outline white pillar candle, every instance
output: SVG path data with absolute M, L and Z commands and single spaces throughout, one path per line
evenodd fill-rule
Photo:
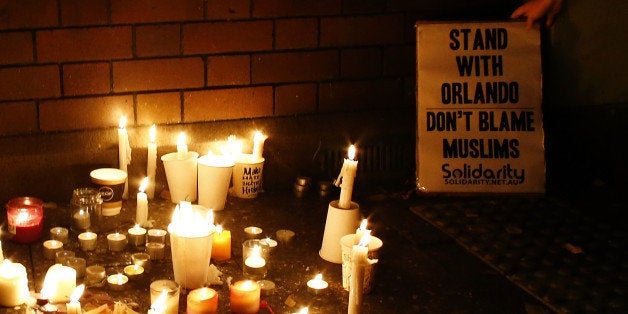
M 82 250 L 87 251 L 92 251 L 96 248 L 97 242 L 97 234 L 93 232 L 84 232 L 79 234 L 78 237 L 79 242 L 82 249 Z
M 145 271 L 143 267 L 139 265 L 127 265 L 123 270 L 125 275 L 131 280 L 136 280 L 142 276 L 144 272 Z
M 125 172 L 129 172 L 127 170 L 128 163 L 129 165 L 131 161 L 131 148 L 129 143 L 128 134 L 126 128 L 126 124 L 127 120 L 126 116 L 122 116 L 119 123 L 118 134 L 119 161 L 119 169 Z M 128 198 L 128 179 L 125 183 L 125 186 L 123 194 L 123 198 L 126 199 Z
M 68 302 L 71 294 L 76 287 L 76 271 L 71 267 L 58 264 L 53 264 L 48 270 L 45 276 L 41 293 L 42 297 L 49 300 L 52 303 Z
M 69 232 L 67 228 L 59 227 L 55 227 L 50 229 L 50 239 L 59 241 L 65 244 L 69 243 L 68 242 L 68 238 Z
M 70 302 L 66 304 L 67 312 L 67 314 L 82 314 L 81 305 L 79 301 L 83 293 L 85 288 L 84 284 L 82 284 L 75 288 L 70 297 Z
M 357 170 L 358 161 L 354 160 L 356 152 L 356 149 L 354 145 L 350 145 L 348 152 L 348 158 L 345 158 L 341 171 L 338 177 L 335 181 L 334 184 L 341 187 L 341 191 L 338 204 L 339 208 L 344 209 L 351 209 L 351 197 L 352 199 L 353 186 Z
M 149 142 L 147 146 L 147 167 L 148 185 L 146 189 L 146 192 L 148 199 L 154 199 L 155 183 L 156 163 L 157 157 L 156 131 L 156 127 L 154 123 L 149 130 Z
M 365 269 L 367 265 L 377 263 L 377 260 L 370 260 L 368 257 L 368 244 L 370 240 L 370 234 L 365 234 L 357 245 L 352 246 L 350 282 L 348 312 L 350 314 L 356 314 L 360 313 L 361 304 L 363 300 L 364 282 Z
M 116 233 L 112 233 L 107 235 L 108 247 L 110 251 L 116 252 L 124 250 L 128 241 L 126 236 L 117 232 Z
M 136 220 L 135 222 L 141 226 L 146 226 L 148 219 L 148 199 L 147 195 L 144 191 L 149 183 L 149 178 L 145 177 L 141 182 L 139 188 L 139 192 L 137 193 L 136 216 Z
M 264 143 L 267 138 L 268 137 L 259 131 L 255 131 L 254 138 L 254 142 L 252 154 L 256 159 L 260 159 L 263 158 L 263 151 Z
M 47 259 L 51 260 L 55 258 L 55 256 L 56 252 L 61 250 L 63 246 L 63 243 L 57 240 L 47 240 L 43 242 L 43 249 L 44 257 Z
M 10 260 L 6 259 L 0 263 L 0 306 L 10 307 L 17 306 L 26 302 L 29 296 L 28 283 L 26 269 L 21 263 L 12 263 Z
M 188 152 L 188 148 L 186 142 L 186 137 L 184 132 L 181 132 L 178 137 L 177 144 L 177 157 L 179 160 L 186 159 L 187 154 Z
M 141 225 L 137 224 L 133 227 L 128 229 L 129 240 L 132 245 L 137 246 L 141 246 L 145 245 L 146 241 L 146 237 L 147 229 L 143 228 L 139 226 Z

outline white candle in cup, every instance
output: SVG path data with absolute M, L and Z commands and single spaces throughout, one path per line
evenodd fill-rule
M 341 191 L 338 203 L 339 208 L 344 209 L 351 209 L 351 197 L 352 199 L 353 186 L 357 170 L 358 161 L 354 160 L 356 152 L 356 149 L 354 145 L 350 145 L 348 152 L 348 158 L 345 158 L 341 171 L 337 179 L 335 180 L 334 184 L 341 187 Z
M 75 213 L 74 214 L 72 218 L 75 225 L 75 226 L 81 230 L 86 230 L 90 228 L 91 226 L 91 220 L 90 213 L 84 210 L 85 209 L 81 209 Z
M 43 243 L 43 249 L 44 257 L 47 259 L 51 260 L 55 258 L 55 256 L 56 252 L 61 250 L 63 246 L 63 243 L 57 240 L 48 240 Z
M 97 234 L 93 232 L 84 232 L 78 235 L 79 242 L 82 249 L 82 250 L 87 251 L 91 251 L 95 249 L 96 248 L 97 240 Z
M 308 292 L 309 292 L 316 295 L 322 294 L 327 288 L 328 287 L 328 283 L 322 279 L 322 274 L 317 274 L 315 277 L 307 282 Z
M 255 131 L 254 136 L 254 142 L 252 154 L 256 159 L 260 159 L 263 158 L 263 151 L 264 143 L 267 138 L 268 137 L 259 131 Z
M 365 269 L 367 265 L 377 263 L 377 260 L 370 260 L 368 257 L 368 244 L 370 240 L 370 234 L 366 233 L 359 242 L 358 244 L 352 247 L 351 258 L 351 268 L 348 313 L 351 314 L 355 314 L 360 313 L 361 304 L 363 300 L 364 282 Z
M 67 244 L 68 240 L 69 232 L 67 228 L 59 227 L 55 227 L 50 229 L 50 239 L 59 241 L 65 244 Z
M 188 147 L 186 143 L 186 137 L 185 132 L 181 132 L 178 137 L 177 144 L 177 158 L 181 160 L 186 158 L 188 151 Z
M 84 284 L 81 284 L 75 288 L 70 297 L 70 302 L 66 304 L 67 312 L 67 314 L 82 314 L 81 305 L 79 301 L 83 293 L 85 288 Z
M 147 146 L 147 175 L 149 183 L 146 189 L 146 192 L 148 199 L 154 199 L 155 183 L 156 163 L 157 157 L 156 131 L 156 127 L 154 123 L 150 128 L 149 133 L 149 142 Z
M 145 177 L 141 182 L 139 187 L 137 195 L 136 212 L 136 220 L 135 222 L 141 226 L 146 226 L 148 218 L 148 199 L 147 195 L 144 191 L 149 183 L 149 178 Z
M 116 252 L 124 250 L 128 241 L 126 236 L 117 232 L 116 233 L 112 233 L 107 235 L 107 237 L 108 247 L 110 251 Z
M 125 275 L 131 280 L 135 280 L 141 277 L 144 272 L 145 271 L 143 267 L 139 265 L 127 265 L 123 270 Z
M 141 246 L 145 245 L 146 241 L 146 235 L 147 231 L 145 228 L 141 228 L 139 224 L 135 224 L 134 227 L 128 229 L 128 233 L 130 242 L 135 246 Z
M 127 173 L 127 167 L 131 160 L 131 148 L 129 143 L 128 134 L 126 127 L 127 120 L 126 116 L 122 116 L 119 121 L 118 136 L 119 162 L 119 169 Z M 128 198 L 128 179 L 125 183 L 125 186 L 123 196 L 124 200 Z

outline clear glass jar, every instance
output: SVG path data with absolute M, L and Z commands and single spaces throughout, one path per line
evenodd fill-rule
M 86 187 L 84 188 L 78 188 L 73 191 L 72 198 L 70 203 L 71 207 L 71 227 L 73 231 L 78 232 L 91 231 L 96 233 L 100 231 L 100 227 L 102 216 L 102 198 L 98 190 L 94 188 Z

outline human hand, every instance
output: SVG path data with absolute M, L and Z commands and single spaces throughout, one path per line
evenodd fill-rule
M 533 27 L 534 22 L 546 16 L 546 25 L 550 27 L 553 23 L 556 15 L 560 10 L 562 5 L 562 0 L 530 0 L 525 3 L 518 8 L 511 14 L 511 18 L 519 18 L 524 16 L 527 17 L 527 28 L 530 29 Z

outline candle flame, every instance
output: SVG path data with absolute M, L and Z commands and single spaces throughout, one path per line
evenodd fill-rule
M 159 296 L 151 306 L 151 310 L 152 310 L 158 313 L 164 313 L 166 309 L 166 303 L 168 295 L 168 291 L 167 289 L 163 289 Z
M 154 124 L 150 127 L 149 132 L 149 139 L 151 143 L 154 143 L 156 140 L 156 125 Z
M 314 280 L 318 282 L 321 281 L 322 281 L 322 274 L 318 273 L 320 274 L 315 275 Z
M 126 116 L 122 116 L 119 121 L 119 128 L 121 129 L 125 128 L 127 121 L 127 120 Z
M 178 137 L 177 144 L 178 146 L 182 146 L 186 145 L 186 137 L 185 132 L 181 132 Z
M 366 229 L 367 227 L 367 219 L 363 219 L 359 227 L 359 229 L 363 231 L 366 230 L 368 229 Z
M 172 216 L 172 221 L 168 229 L 172 228 L 172 232 L 176 233 L 183 236 L 197 236 L 209 234 L 213 226 L 213 220 L 211 225 L 207 223 L 207 213 L 204 218 L 202 213 L 193 209 L 191 202 L 180 201 L 179 205 L 176 206 Z
M 16 218 L 16 224 L 21 224 L 25 223 L 30 219 L 30 215 L 27 210 L 28 209 L 22 208 L 21 208 Z
M 305 308 L 301 308 L 299 312 L 295 313 L 298 314 L 308 314 L 309 312 L 309 311 L 308 307 L 303 307 Z
M 139 188 L 139 192 L 143 192 L 145 191 L 147 187 L 149 182 L 149 178 L 147 177 L 145 177 L 141 182 Z
M 74 289 L 70 296 L 70 301 L 73 302 L 78 302 L 81 297 L 83 294 L 85 288 L 85 284 L 81 284 Z
M 356 151 L 356 147 L 354 145 L 350 145 L 349 149 L 348 150 L 348 157 L 350 160 L 354 160 L 355 159 Z
M 261 132 L 262 131 L 256 130 L 254 134 L 254 141 L 264 141 L 268 137 Z
M 363 247 L 367 247 L 370 241 L 371 235 L 370 237 L 370 232 L 365 232 L 365 233 L 361 238 L 358 244 L 358 245 Z
M 221 234 L 223 231 L 223 229 L 221 225 L 219 225 L 221 224 L 217 225 L 215 229 L 218 234 Z

